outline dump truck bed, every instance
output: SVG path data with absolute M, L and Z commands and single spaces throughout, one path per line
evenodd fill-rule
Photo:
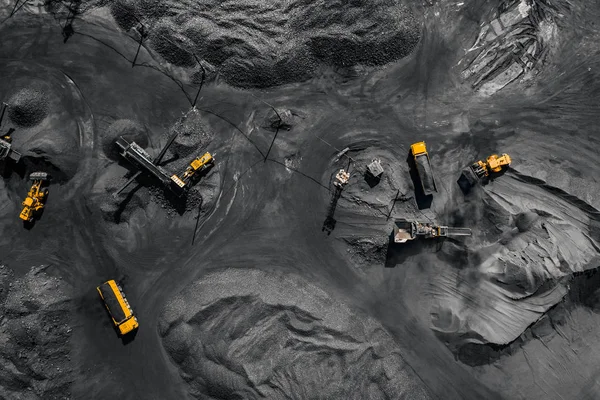
M 437 192 L 437 188 L 434 177 L 428 154 L 424 153 L 425 154 L 415 155 L 415 162 L 417 169 L 418 174 L 421 182 L 423 191 L 425 195 L 430 195 Z
M 99 286 L 98 289 L 110 314 L 113 319 L 117 324 L 121 323 L 127 319 L 128 317 L 119 301 L 115 292 L 108 282 L 106 282 Z

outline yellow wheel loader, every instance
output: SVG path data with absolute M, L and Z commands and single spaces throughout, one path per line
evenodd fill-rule
M 468 192 L 471 188 L 479 182 L 486 182 L 495 175 L 500 174 L 508 169 L 512 161 L 508 154 L 503 154 L 500 156 L 493 154 L 484 161 L 479 160 L 463 170 L 461 176 L 457 182 L 464 192 Z
M 33 222 L 36 216 L 43 208 L 48 195 L 48 188 L 43 188 L 44 183 L 48 181 L 49 178 L 47 173 L 43 172 L 35 172 L 29 175 L 33 183 L 25 199 L 22 203 L 23 208 L 20 214 L 20 219 L 26 222 Z

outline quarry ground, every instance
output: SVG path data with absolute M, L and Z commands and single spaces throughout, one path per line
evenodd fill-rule
M 59 24 L 52 16 L 18 14 L 0 24 L 0 76 L 0 98 L 8 97 L 20 86 L 42 79 L 59 101 L 51 106 L 54 118 L 14 133 L 14 146 L 25 148 L 27 172 L 46 166 L 65 172 L 51 187 L 46 211 L 31 229 L 24 229 L 17 215 L 29 185 L 23 171 L 3 171 L 0 216 L 0 263 L 10 268 L 1 282 L 30 282 L 32 266 L 48 265 L 44 273 L 65 283 L 61 293 L 68 301 L 52 300 L 45 306 L 3 305 L 14 312 L 3 324 L 56 309 L 70 312 L 68 341 L 70 354 L 56 361 L 68 366 L 66 398 L 178 399 L 189 398 L 321 398 L 354 398 L 527 399 L 597 398 L 600 394 L 598 275 L 600 248 L 597 148 L 600 79 L 596 46 L 599 30 L 590 23 L 600 15 L 600 8 L 575 6 L 559 20 L 559 39 L 540 73 L 526 85 L 516 82 L 489 97 L 460 82 L 456 64 L 472 44 L 489 9 L 483 1 L 443 3 L 421 7 L 423 37 L 412 54 L 381 69 L 325 71 L 312 79 L 260 91 L 238 90 L 217 80 L 204 84 L 196 107 L 213 138 L 205 149 L 215 154 L 216 166 L 200 184 L 203 203 L 175 210 L 151 188 L 141 187 L 130 197 L 118 223 L 107 217 L 106 193 L 124 181 L 127 165 L 113 162 L 102 153 L 103 134 L 115 120 L 132 119 L 147 127 L 150 152 L 156 155 L 174 123 L 187 112 L 198 88 L 181 77 L 186 74 L 143 47 L 132 69 L 137 42 L 121 31 L 106 13 L 87 14 L 74 22 L 75 34 L 64 43 Z M 16 361 L 20 346 L 40 356 L 53 341 L 40 339 L 35 345 L 18 341 L 3 354 L 0 398 L 62 398 L 57 389 L 13 377 L 32 373 Z M 393 218 L 410 218 L 472 228 L 471 238 L 389 247 Z M 108 278 L 120 280 L 141 325 L 131 342 L 118 340 L 94 288 Z M 411 142 L 426 140 L 439 188 L 429 208 L 419 209 L 406 160 Z M 514 168 L 493 182 L 464 197 L 455 182 L 464 166 L 495 152 L 510 153 Z M 329 235 L 323 229 L 333 190 L 332 175 L 349 164 L 352 177 L 334 212 L 335 226 Z M 270 105 L 291 111 L 290 130 L 264 129 Z M 364 166 L 377 156 L 386 170 L 379 184 L 371 188 L 362 175 Z M 283 332 L 304 345 L 276 352 L 260 338 L 277 337 Z M 283 365 L 320 365 L 311 376 L 262 365 L 267 359 Z M 362 381 L 373 382 L 348 394 L 338 387 L 317 387 L 324 382 Z M 281 391 L 272 393 L 263 372 L 271 368 Z M 366 377 L 348 367 L 355 364 L 381 373 Z M 22 337 L 3 325 L 2 338 Z M 34 163 L 38 148 L 49 155 L 44 162 Z M 22 366 L 15 373 L 5 359 Z

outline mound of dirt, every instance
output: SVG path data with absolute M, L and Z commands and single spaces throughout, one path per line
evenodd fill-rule
M 216 68 L 229 84 L 244 87 L 265 87 L 308 79 L 316 72 L 319 64 L 348 67 L 356 65 L 383 65 L 410 54 L 420 39 L 420 24 L 407 3 L 400 0 L 355 1 L 335 4 L 322 0 L 311 2 L 277 0 L 269 3 L 255 0 L 235 1 L 212 0 L 196 3 L 174 0 L 162 2 L 153 0 L 139 0 L 134 2 L 118 1 L 110 8 L 119 25 L 126 29 L 130 28 L 135 15 L 146 25 L 155 27 L 150 33 L 150 45 L 169 63 L 184 67 L 194 67 L 197 63 L 194 54 Z
M 120 159 L 119 152 L 115 142 L 120 136 L 124 137 L 129 142 L 134 141 L 143 148 L 147 147 L 149 143 L 149 137 L 147 128 L 143 124 L 127 119 L 120 119 L 115 121 L 114 121 L 102 135 L 101 142 L 103 153 L 109 158 L 116 160 Z
M 277 109 L 277 112 L 271 109 L 266 116 L 263 124 L 263 128 L 274 132 L 279 129 L 284 130 L 291 130 L 291 129 L 295 123 L 294 119 L 294 115 L 291 110 L 287 109 Z
M 599 242 L 590 233 L 590 228 L 595 222 L 595 212 L 580 208 L 569 195 L 559 196 L 550 188 L 531 185 L 512 176 L 506 175 L 493 184 L 493 190 L 487 189 L 482 192 L 481 207 L 470 215 L 468 225 L 474 227 L 474 241 L 467 263 L 459 269 L 446 268 L 432 282 L 434 297 L 433 328 L 445 337 L 455 349 L 468 343 L 506 345 L 518 338 L 527 328 L 563 299 L 569 290 L 569 281 L 575 273 L 595 268 L 600 264 Z M 496 239 L 491 241 L 484 237 L 487 232 Z
M 310 398 L 316 392 L 323 398 L 334 399 L 396 398 L 425 399 L 429 396 L 421 381 L 413 374 L 398 352 L 393 340 L 375 320 L 359 314 L 329 297 L 324 291 L 296 277 L 275 275 L 256 270 L 228 269 L 213 273 L 193 283 L 169 302 L 163 312 L 159 328 L 165 348 L 180 369 L 182 377 L 188 382 L 190 394 L 196 398 L 214 397 L 256 399 Z
M 118 1 L 113 1 L 110 5 L 110 10 L 111 14 L 120 27 L 127 31 L 134 27 L 138 24 L 137 15 L 137 10 L 135 1 L 129 0 L 120 0 Z
M 186 157 L 198 152 L 199 149 L 204 148 L 210 143 L 212 136 L 204 122 L 198 110 L 193 109 L 185 115 L 185 117 L 178 121 L 172 129 L 172 133 L 177 132 L 178 134 L 169 150 L 173 153 L 180 157 Z
M 15 279 L 13 272 L 5 266 L 0 265 L 0 310 L 3 317 L 0 323 L 0 386 L 3 397 L 13 399 L 70 399 L 70 388 L 74 378 L 74 368 L 70 358 L 70 342 L 72 329 L 69 325 L 74 311 L 73 306 L 66 294 L 68 289 L 63 282 L 47 274 L 44 267 L 35 267 L 22 278 Z
M 31 127 L 37 125 L 48 115 L 49 109 L 49 105 L 48 96 L 42 91 L 38 89 L 28 88 L 24 88 L 15 93 L 8 101 L 8 116 L 15 125 L 22 127 Z

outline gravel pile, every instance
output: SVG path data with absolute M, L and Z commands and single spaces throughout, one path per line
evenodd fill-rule
M 185 157 L 193 155 L 199 156 L 211 141 L 213 136 L 204 123 L 200 114 L 197 110 L 191 110 L 188 114 L 177 122 L 172 129 L 172 133 L 177 132 L 178 134 L 169 150 L 173 153 L 180 157 Z M 178 166 L 185 169 L 187 163 Z
M 191 284 L 167 304 L 159 324 L 159 331 L 166 349 L 179 368 L 182 376 L 189 385 L 189 391 L 193 398 L 217 398 L 272 399 L 313 398 L 334 399 L 426 399 L 430 398 L 422 383 L 403 360 L 391 336 L 374 319 L 364 316 L 332 298 L 323 290 L 291 275 L 283 276 L 250 269 L 228 269 L 213 273 Z
M 411 53 L 420 39 L 421 23 L 414 14 L 409 3 L 399 0 L 356 1 L 337 3 L 321 0 L 311 2 L 280 0 L 268 2 L 257 0 L 212 0 L 196 2 L 144 0 L 130 1 L 117 0 L 112 3 L 111 10 L 118 24 L 125 29 L 129 29 L 136 17 L 152 28 L 149 39 L 151 46 L 169 63 L 183 67 L 193 67 L 198 64 L 193 54 L 216 69 L 230 85 L 245 87 L 266 87 L 309 79 L 317 73 L 321 65 L 346 68 L 358 65 L 380 66 L 399 59 Z
M 70 355 L 70 344 L 72 328 L 68 325 L 72 319 L 74 310 L 66 292 L 65 284 L 60 280 L 45 273 L 43 267 L 34 268 L 22 278 L 16 279 L 12 271 L 5 266 L 0 265 L 0 310 L 3 317 L 0 324 L 0 397 L 14 400 L 29 399 L 70 399 L 70 387 L 75 378 Z
M 8 116 L 15 125 L 22 127 L 31 127 L 37 125 L 48 115 L 49 109 L 49 103 L 48 96 L 41 90 L 29 88 L 24 88 L 13 95 L 8 101 Z
M 147 129 L 143 124 L 127 119 L 121 119 L 113 122 L 101 136 L 101 144 L 104 154 L 109 158 L 116 160 L 121 160 L 115 141 L 121 136 L 130 142 L 134 141 L 143 148 L 148 147 L 148 133 Z

